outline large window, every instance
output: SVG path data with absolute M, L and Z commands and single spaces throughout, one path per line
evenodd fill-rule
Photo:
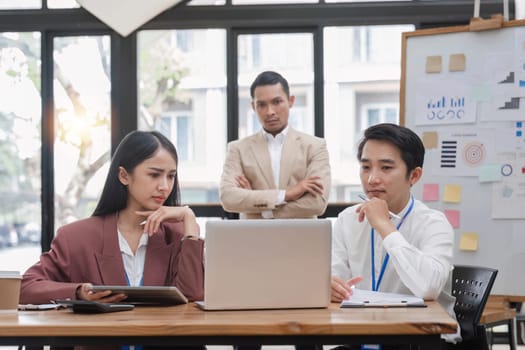
M 0 264 L 3 270 L 22 270 L 31 265 L 40 252 L 41 224 L 41 156 L 41 142 L 40 135 L 41 129 L 40 66 L 40 34 L 35 32 L 11 33 L 0 33 L 0 134 Z
M 253 134 L 261 128 L 258 118 L 252 108 L 249 88 L 256 76 L 261 72 L 267 70 L 277 71 L 287 79 L 290 85 L 290 94 L 296 97 L 294 105 L 290 110 L 289 124 L 300 131 L 313 134 L 314 112 L 313 81 L 313 35 L 309 33 L 284 33 L 280 34 L 244 34 L 238 36 L 238 58 L 239 128 L 238 133 L 240 138 Z
M 359 179 L 359 165 L 356 158 L 356 147 L 363 130 L 371 125 L 382 122 L 398 123 L 399 117 L 399 84 L 401 60 L 401 32 L 414 30 L 412 25 L 393 25 L 387 26 L 327 27 L 324 31 L 325 111 L 324 115 L 325 135 L 328 141 L 332 171 L 332 186 L 330 200 L 334 202 L 347 202 L 359 200 L 357 196 L 361 191 Z
M 181 198 L 184 203 L 215 203 L 219 201 L 218 184 L 226 147 L 226 30 L 206 29 L 204 30 L 167 30 L 140 31 L 138 39 L 139 47 L 139 106 L 138 127 L 142 130 L 158 130 L 164 133 L 176 146 L 179 158 L 179 179 L 182 189 Z
M 103 187 L 109 164 L 111 147 L 110 142 L 110 81 L 109 36 L 83 36 L 81 37 L 58 37 L 54 39 L 54 96 L 55 138 L 54 142 L 55 188 L 55 226 L 59 227 L 74 220 L 90 216 L 94 209 Z
M 41 0 L 0 0 L 0 10 L 7 9 L 31 9 L 40 8 L 42 5 Z

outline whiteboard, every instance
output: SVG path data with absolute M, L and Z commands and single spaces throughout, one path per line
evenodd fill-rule
M 498 275 L 492 290 L 492 294 L 525 295 L 525 20 L 505 22 L 500 30 L 470 31 L 468 26 L 420 30 L 403 34 L 402 69 L 400 99 L 400 123 L 415 131 L 424 141 L 426 149 L 423 177 L 413 188 L 414 195 L 430 207 L 446 212 L 455 229 L 454 264 L 479 265 L 498 269 Z

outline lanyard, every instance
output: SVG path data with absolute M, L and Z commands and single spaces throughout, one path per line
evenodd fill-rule
M 120 350 L 143 350 L 143 346 L 141 345 L 121 345 Z M 125 273 L 126 281 L 129 287 L 131 285 L 130 281 L 126 272 Z M 139 286 L 142 286 L 142 282 L 143 276 L 142 276 L 139 282 Z M 125 300 L 124 301 L 125 303 Z
M 375 232 L 373 227 L 371 230 L 371 264 L 372 286 L 372 291 L 378 291 L 389 259 L 389 254 L 387 253 L 383 261 L 383 262 L 378 279 L 376 284 L 375 267 L 375 261 L 374 236 Z M 406 218 L 412 210 L 414 205 L 414 199 L 411 195 L 411 201 L 410 205 L 408 209 L 395 229 L 398 231 L 401 226 Z

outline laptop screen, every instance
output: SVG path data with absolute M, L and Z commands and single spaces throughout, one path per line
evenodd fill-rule
M 331 221 L 324 219 L 276 219 L 272 220 L 230 220 L 208 221 L 206 225 L 205 264 L 205 309 L 254 309 L 277 308 L 303 308 L 326 307 L 330 301 L 331 249 Z

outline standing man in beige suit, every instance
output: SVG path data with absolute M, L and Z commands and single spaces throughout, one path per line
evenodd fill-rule
M 329 157 L 325 140 L 317 137 L 299 132 L 288 125 L 289 111 L 293 106 L 295 97 L 290 95 L 288 81 L 276 72 L 266 71 L 259 74 L 250 87 L 252 106 L 260 121 L 262 130 L 250 136 L 229 143 L 220 184 L 220 198 L 225 211 L 240 213 L 241 219 L 302 218 L 314 218 L 324 213 L 326 208 L 331 179 Z M 295 345 L 296 350 L 322 349 L 321 345 Z M 260 346 L 235 346 L 234 350 L 259 350 Z
M 259 74 L 250 87 L 252 106 L 260 121 L 263 130 L 250 136 L 229 143 L 220 184 L 220 199 L 225 211 L 240 213 L 240 217 L 248 219 L 275 218 L 313 218 L 325 212 L 331 180 L 329 158 L 325 140 L 317 137 L 299 132 L 288 125 L 289 111 L 293 106 L 295 97 L 290 94 L 288 82 L 278 72 L 266 71 Z

